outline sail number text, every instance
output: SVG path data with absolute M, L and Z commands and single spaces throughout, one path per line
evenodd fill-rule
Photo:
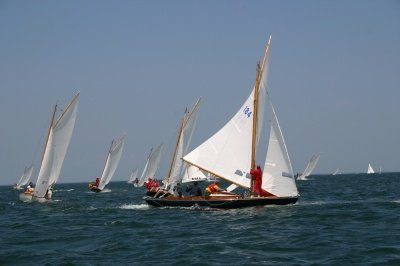
M 245 115 L 249 118 L 251 117 L 252 112 L 248 106 L 246 106 L 243 111 Z

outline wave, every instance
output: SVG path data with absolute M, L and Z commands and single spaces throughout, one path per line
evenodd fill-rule
M 72 189 L 64 189 L 54 190 L 54 192 L 67 192 L 74 191 L 73 187 Z
M 398 200 L 388 200 L 372 199 L 368 200 L 362 199 L 358 199 L 360 200 L 339 200 L 323 201 L 319 201 L 301 202 L 294 204 L 297 205 L 303 206 L 312 205 L 324 205 L 343 204 L 350 204 L 369 203 L 400 203 L 400 199 Z

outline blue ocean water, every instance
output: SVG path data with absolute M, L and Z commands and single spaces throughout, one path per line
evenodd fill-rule
M 105 192 L 97 193 L 88 192 L 86 183 L 66 184 L 57 184 L 52 201 L 45 203 L 23 203 L 18 200 L 18 191 L 8 186 L 0 187 L 0 265 L 214 265 L 400 265 L 400 173 L 367 174 L 318 175 L 312 176 L 310 180 L 297 182 L 301 197 L 296 205 L 258 207 L 232 210 L 165 208 L 148 207 L 143 200 L 144 188 L 136 188 L 124 182 L 109 183 Z

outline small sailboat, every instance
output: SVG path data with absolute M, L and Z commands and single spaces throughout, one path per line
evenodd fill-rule
M 146 181 L 150 179 L 154 179 L 154 177 L 158 169 L 160 162 L 163 146 L 163 144 L 159 144 L 155 150 L 151 149 L 145 165 L 143 170 L 141 176 L 138 181 L 137 187 L 143 187 Z
M 299 196 L 295 182 L 292 168 L 287 150 L 275 111 L 270 100 L 271 120 L 270 135 L 267 155 L 265 160 L 264 171 L 262 175 L 261 193 L 257 196 L 245 196 L 247 192 L 253 193 L 253 184 L 249 171 L 256 167 L 256 155 L 263 119 L 263 112 L 266 106 L 267 93 L 266 86 L 266 76 L 268 65 L 269 48 L 271 41 L 271 36 L 267 45 L 262 63 L 257 65 L 257 74 L 254 88 L 244 104 L 228 123 L 207 140 L 183 157 L 183 161 L 205 172 L 222 179 L 232 184 L 228 191 L 213 193 L 208 196 L 185 196 L 165 195 L 150 197 L 145 197 L 145 201 L 150 205 L 157 207 L 171 206 L 188 207 L 195 206 L 217 208 L 237 208 L 268 205 L 273 204 L 279 205 L 296 203 Z M 244 189 L 245 193 L 237 193 L 231 192 L 240 187 Z
M 313 155 L 303 171 L 297 178 L 297 180 L 307 180 L 307 178 L 312 172 L 315 168 L 320 158 L 320 154 L 316 154 L 318 155 Z
M 181 159 L 187 152 L 193 133 L 195 127 L 197 115 L 200 105 L 201 99 L 199 97 L 189 112 L 186 108 L 182 118 L 179 129 L 176 144 L 172 156 L 167 175 L 163 179 L 163 187 L 148 187 L 148 191 L 146 193 L 147 196 L 163 195 L 163 196 L 175 193 L 175 189 L 178 184 L 182 183 L 182 179 L 185 171 L 188 175 L 188 171 L 185 170 L 186 167 Z M 196 171 L 196 167 L 192 167 L 191 171 Z
M 138 169 L 134 169 L 136 170 L 133 170 L 130 177 L 128 181 L 129 184 L 133 184 L 136 187 L 138 187 L 138 181 L 139 183 L 138 176 Z
M 338 167 L 332 174 L 332 175 L 336 175 L 339 174 L 340 169 Z
M 374 174 L 375 172 L 370 163 L 368 165 L 367 174 Z
M 24 171 L 20 178 L 18 182 L 14 187 L 16 189 L 23 189 L 23 188 L 28 182 L 32 174 L 33 170 L 33 164 L 29 165 L 31 166 L 26 166 L 24 169 Z
M 172 157 L 168 173 L 164 178 L 163 182 L 165 186 L 165 188 L 170 187 L 170 193 L 177 184 L 182 182 L 183 177 L 185 173 L 189 179 L 195 175 L 199 176 L 200 174 L 199 169 L 193 166 L 188 170 L 181 159 L 185 155 L 187 154 L 188 149 L 196 124 L 197 116 L 201 101 L 199 97 L 193 106 L 190 111 L 185 110 L 178 133 L 177 141 L 175 147 Z
M 73 98 L 61 114 L 57 115 L 58 108 L 56 104 L 54 109 L 48 130 L 48 135 L 46 141 L 36 185 L 33 192 L 27 191 L 19 195 L 21 201 L 36 201 L 43 202 L 52 198 L 52 189 L 58 180 L 66 153 L 71 139 L 75 124 L 76 119 L 79 93 L 79 91 Z
M 97 177 L 95 183 L 89 183 L 89 189 L 94 192 L 101 192 L 105 187 L 111 180 L 119 163 L 122 153 L 124 144 L 124 140 L 126 135 L 125 134 L 117 139 L 113 140 L 108 151 L 108 152 L 101 177 Z

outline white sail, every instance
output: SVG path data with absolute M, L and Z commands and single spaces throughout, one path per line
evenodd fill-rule
M 320 156 L 320 154 L 316 154 L 318 155 L 313 155 L 303 171 L 297 178 L 299 180 L 305 180 L 307 176 L 311 175 L 312 172 L 315 168 L 319 160 Z
M 162 149 L 163 144 L 161 144 L 153 151 L 151 151 L 149 156 L 147 160 L 138 184 L 139 187 L 143 186 L 143 185 L 148 178 L 154 178 L 155 174 L 158 169 L 158 168 L 160 161 Z
M 248 98 L 239 110 L 228 123 L 211 137 L 184 157 L 183 160 L 203 170 L 228 181 L 241 187 L 250 188 L 250 176 L 249 171 L 251 167 L 252 153 L 253 125 L 253 117 L 255 109 L 254 98 L 256 87 L 254 87 Z M 271 39 L 267 46 L 263 61 L 261 65 L 260 80 L 260 84 L 258 92 L 258 113 L 255 149 L 257 152 L 258 140 L 259 140 L 266 103 L 267 72 L 269 61 L 269 56 L 268 49 Z
M 31 166 L 26 166 L 24 169 L 24 171 L 19 180 L 16 186 L 17 189 L 19 189 L 26 185 L 28 182 L 32 174 L 33 170 L 33 164 L 29 165 Z
M 138 169 L 137 169 L 133 171 L 132 171 L 131 175 L 128 181 L 128 183 L 133 183 L 134 181 L 138 176 Z
M 207 176 L 198 168 L 192 165 L 187 166 L 189 167 L 185 167 L 181 183 L 185 183 L 197 181 L 205 181 L 207 180 Z
M 34 193 L 34 197 L 43 198 L 49 188 L 57 182 L 68 147 L 71 139 L 76 119 L 79 91 L 73 98 L 67 107 L 55 122 L 54 117 L 53 117 L 48 138 L 37 181 Z
M 340 169 L 338 167 L 333 174 L 332 172 L 332 175 L 336 175 L 339 174 Z
M 270 100 L 271 117 L 270 134 L 267 154 L 264 167 L 262 182 L 262 189 L 263 189 L 277 196 L 298 196 L 298 191 L 295 183 L 293 171 L 286 145 L 282 133 L 276 114 L 271 101 Z
M 164 180 L 164 184 L 170 185 L 171 189 L 179 182 L 181 182 L 184 169 L 184 163 L 181 159 L 187 152 L 195 128 L 197 117 L 201 99 L 200 97 L 196 102 L 190 112 L 185 112 L 180 129 L 178 136 L 177 145 L 171 162 L 169 175 L 166 176 Z
M 105 186 L 109 183 L 112 177 L 113 176 L 118 165 L 122 154 L 124 143 L 125 135 L 124 135 L 117 139 L 118 140 L 113 140 L 109 150 L 106 162 L 103 170 L 98 189 L 103 190 Z
M 371 174 L 375 173 L 374 169 L 372 167 L 370 163 L 368 166 L 367 174 Z

